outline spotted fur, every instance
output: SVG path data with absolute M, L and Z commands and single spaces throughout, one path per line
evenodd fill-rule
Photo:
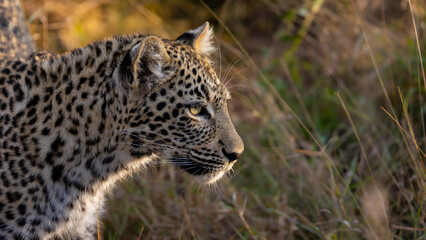
M 185 33 L 175 40 L 168 40 L 149 35 L 134 35 L 117 37 L 94 43 L 61 55 L 39 52 L 22 59 L 6 59 L 0 63 L 0 239 L 92 239 L 96 228 L 96 218 L 103 196 L 119 180 L 153 161 L 164 160 L 175 164 L 206 183 L 214 182 L 230 169 L 243 150 L 243 144 L 229 117 L 226 102 L 229 94 L 211 67 L 206 44 L 212 33 L 207 22 L 203 27 Z M 195 115 L 189 110 L 195 106 L 201 106 L 200 112 Z
M 0 61 L 6 58 L 28 57 L 35 49 L 34 44 L 27 28 L 25 22 L 21 7 L 19 1 L 15 0 L 0 0 Z

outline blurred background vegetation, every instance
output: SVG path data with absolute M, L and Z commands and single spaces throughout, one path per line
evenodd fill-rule
M 426 1 L 418 0 L 194 0 L 92 0 L 84 1 L 22 0 L 37 48 L 60 53 L 112 35 L 140 32 L 153 34 L 172 39 L 189 29 L 193 29 L 208 21 L 215 27 L 216 42 L 220 50 L 214 57 L 216 70 L 232 93 L 234 99 L 229 102 L 232 119 L 245 143 L 246 149 L 233 174 L 217 185 L 205 187 L 194 184 L 187 175 L 166 166 L 154 167 L 121 184 L 109 198 L 99 237 L 105 239 L 392 239 L 426 239 L 425 175 L 426 123 L 426 83 L 424 66 L 426 51 Z

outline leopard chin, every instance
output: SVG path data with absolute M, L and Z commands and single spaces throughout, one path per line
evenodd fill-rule
M 226 170 L 222 170 L 222 171 L 206 174 L 205 175 L 195 176 L 194 179 L 198 182 L 204 185 L 208 185 L 212 184 L 216 182 L 223 177 L 226 172 L 227 172 Z

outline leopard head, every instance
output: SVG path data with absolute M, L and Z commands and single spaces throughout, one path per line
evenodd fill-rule
M 127 139 L 130 153 L 135 157 L 151 154 L 164 161 L 175 164 L 204 183 L 212 183 L 222 177 L 233 165 L 243 152 L 244 146 L 242 140 L 236 131 L 228 113 L 227 102 L 231 95 L 212 69 L 209 55 L 214 49 L 211 43 L 213 33 L 208 23 L 196 29 L 186 32 L 175 40 L 167 40 L 152 36 L 146 36 L 127 53 L 121 62 L 116 75 L 128 98 L 126 105 L 128 112 L 126 127 Z

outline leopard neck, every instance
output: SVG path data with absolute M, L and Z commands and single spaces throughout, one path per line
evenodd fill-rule
M 77 49 L 57 57 L 47 57 L 38 63 L 33 84 L 38 86 L 29 92 L 31 100 L 37 95 L 43 103 L 38 111 L 44 118 L 38 119 L 45 128 L 35 130 L 35 135 L 39 137 L 42 144 L 40 154 L 40 164 L 52 166 L 53 181 L 62 182 L 79 191 L 98 191 L 106 188 L 142 164 L 134 162 L 130 163 L 124 161 L 130 157 L 125 154 L 126 146 L 121 143 L 121 134 L 115 130 L 121 128 L 116 124 L 124 123 L 125 119 L 120 119 L 120 111 L 127 111 L 113 79 L 114 68 L 118 65 L 124 54 L 140 41 L 141 36 L 136 35 L 131 37 L 110 39 L 92 44 L 84 48 Z M 149 156 L 139 158 L 140 162 L 146 160 Z M 85 178 L 78 178 L 83 170 Z

